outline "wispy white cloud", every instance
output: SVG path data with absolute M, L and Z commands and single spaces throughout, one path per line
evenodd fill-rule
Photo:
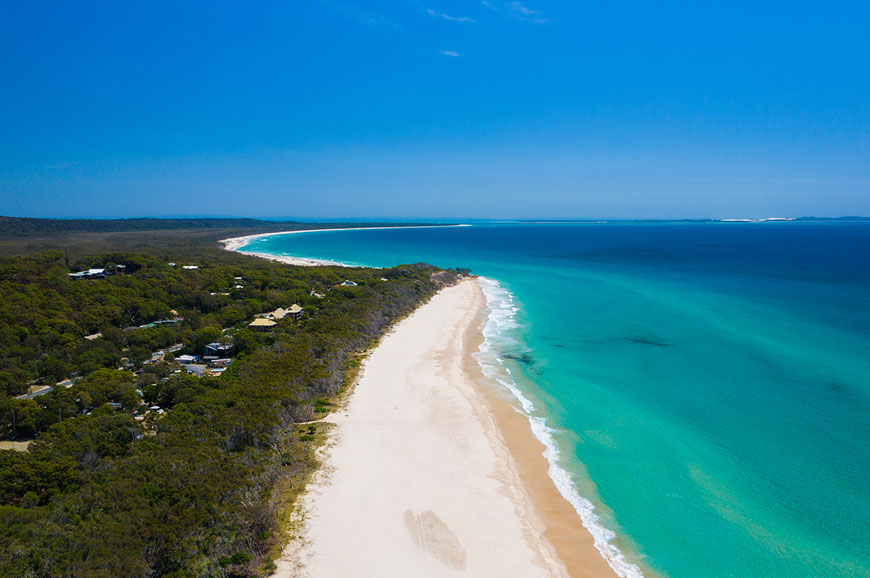
M 463 16 L 452 16 L 448 14 L 442 12 L 438 12 L 430 8 L 425 9 L 426 13 L 431 16 L 441 18 L 445 20 L 457 22 L 470 23 L 476 22 L 476 20 L 472 18 Z
M 462 56 L 459 52 L 450 50 L 444 50 L 439 52 L 441 54 L 445 56 L 453 57 L 454 58 L 458 58 Z
M 403 27 L 391 21 L 382 15 L 347 3 L 330 0 L 315 0 L 320 4 L 325 7 L 346 17 L 351 18 L 365 24 L 390 29 L 397 31 L 404 31 Z
M 505 3 L 503 2 L 495 3 L 488 0 L 482 0 L 481 4 L 486 7 L 506 17 L 521 21 L 539 24 L 546 24 L 552 22 L 552 18 L 548 17 L 543 13 L 528 7 L 519 1 L 514 1 Z
M 524 15 L 531 16 L 536 14 L 536 12 L 526 7 L 519 2 L 515 1 L 511 3 L 511 8 L 516 11 Z

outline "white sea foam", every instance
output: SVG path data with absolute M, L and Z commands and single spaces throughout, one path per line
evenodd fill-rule
M 510 391 L 520 404 L 523 414 L 528 418 L 533 434 L 546 447 L 543 453 L 549 464 L 549 475 L 564 498 L 574 507 L 581 519 L 583 525 L 593 537 L 595 546 L 618 576 L 622 578 L 643 578 L 643 573 L 637 566 L 629 561 L 613 542 L 617 535 L 611 530 L 604 526 L 596 512 L 594 504 L 580 495 L 568 472 L 560 464 L 560 455 L 553 431 L 547 424 L 544 417 L 534 415 L 535 405 L 518 387 L 509 368 L 498 352 L 516 350 L 522 346 L 515 333 L 518 326 L 516 314 L 519 310 L 512 294 L 493 279 L 481 277 L 479 283 L 486 297 L 489 315 L 483 330 L 484 340 L 479 351 L 475 356 L 485 376 L 496 381 Z

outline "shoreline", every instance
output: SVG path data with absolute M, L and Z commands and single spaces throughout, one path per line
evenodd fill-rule
M 237 251 L 248 244 L 254 239 L 273 236 L 317 232 L 359 230 L 369 230 L 433 228 L 462 227 L 472 226 L 467 224 L 447 224 L 445 225 L 417 225 L 373 227 L 349 227 L 314 229 L 307 229 L 261 233 L 229 238 L 219 240 L 218 243 L 225 249 L 231 251 Z M 326 260 L 301 258 L 288 256 L 287 257 L 271 255 L 266 253 L 244 252 L 251 255 L 295 265 L 312 266 L 324 264 L 346 266 L 339 263 Z
M 440 292 L 391 330 L 365 361 L 359 379 L 342 409 L 326 418 L 334 425 L 328 442 L 321 450 L 324 461 L 300 499 L 301 536 L 287 545 L 275 576 L 338 576 L 359 573 L 390 576 L 423 575 L 525 576 L 616 577 L 570 503 L 562 497 L 549 475 L 543 446 L 534 436 L 529 423 L 486 379 L 474 355 L 483 341 L 482 325 L 487 315 L 487 303 L 478 280 L 468 280 Z
M 289 256 L 274 255 L 266 253 L 242 251 L 237 249 L 226 249 L 232 251 L 239 252 L 240 254 L 253 256 L 271 261 L 297 266 L 329 266 L 352 267 L 343 263 L 320 259 L 313 259 Z
M 512 458 L 517 475 L 532 509 L 540 518 L 542 538 L 548 542 L 565 568 L 567 575 L 573 578 L 607 577 L 616 578 L 619 576 L 595 545 L 595 539 L 572 504 L 561 494 L 550 474 L 551 465 L 545 455 L 546 446 L 536 438 L 527 415 L 515 406 L 518 401 L 507 388 L 484 375 L 483 368 L 475 356 L 486 339 L 482 330 L 487 318 L 487 305 L 485 301 L 478 313 L 477 326 L 471 340 L 467 340 L 463 362 L 463 371 L 480 394 L 493 418 L 502 442 Z M 484 292 L 478 281 L 478 291 Z

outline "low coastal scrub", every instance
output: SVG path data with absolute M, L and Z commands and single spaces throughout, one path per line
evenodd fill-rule
M 69 264 L 62 252 L 51 252 L 0 259 L 0 438 L 32 438 L 27 452 L 0 450 L 0 575 L 45 577 L 266 576 L 280 537 L 278 514 L 314 465 L 313 454 L 321 425 L 304 423 L 320 418 L 359 368 L 359 354 L 374 343 L 394 321 L 408 314 L 443 286 L 454 283 L 462 274 L 417 264 L 387 270 L 291 267 L 214 250 L 187 269 L 180 268 L 184 254 L 102 253 Z M 202 355 L 212 341 L 232 345 L 234 360 L 219 377 L 187 374 L 170 353 L 154 359 L 154 351 L 180 344 L 174 355 Z M 298 302 L 305 311 L 300 320 L 282 319 L 270 332 L 254 332 L 247 327 L 255 315 Z M 89 267 L 119 270 L 106 278 L 73 280 L 68 273 Z M 72 379 L 33 399 L 14 399 L 34 385 Z M 355 286 L 339 287 L 344 280 L 354 280 Z

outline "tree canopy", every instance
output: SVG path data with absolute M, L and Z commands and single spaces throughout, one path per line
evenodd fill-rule
M 174 248 L 152 248 L 148 251 L 107 251 L 70 260 L 62 251 L 45 251 L 0 259 L 0 437 L 20 436 L 34 438 L 27 452 L 0 451 L 0 575 L 46 577 L 89 576 L 264 576 L 270 569 L 269 555 L 279 540 L 279 488 L 299 488 L 314 463 L 313 445 L 321 426 L 306 423 L 326 409 L 352 376 L 361 352 L 377 340 L 394 321 L 409 313 L 441 286 L 455 282 L 459 274 L 416 263 L 387 270 L 293 267 L 200 247 L 195 259 Z M 169 355 L 152 361 L 154 351 L 181 343 L 179 352 L 200 355 L 213 340 L 234 345 L 235 359 L 220 377 L 188 375 Z M 255 315 L 294 303 L 303 306 L 302 320 L 282 319 L 270 333 L 253 332 L 246 326 Z M 78 378 L 34 399 L 14 399 L 36 381 L 49 384 L 71 377 Z M 92 266 L 117 271 L 104 279 L 72 280 L 67 273 Z M 346 278 L 358 283 L 356 287 L 337 287 Z M 199 266 L 192 270 L 179 267 L 187 263 Z

